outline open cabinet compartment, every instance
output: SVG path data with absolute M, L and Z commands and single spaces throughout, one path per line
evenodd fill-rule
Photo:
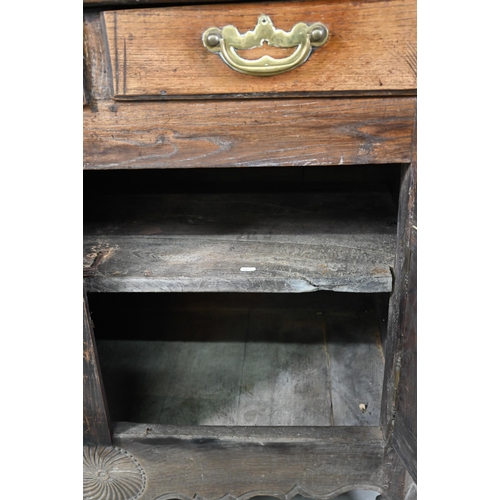
M 247 170 L 180 170 L 141 172 L 86 172 L 84 255 L 86 285 L 103 380 L 113 426 L 113 444 L 133 454 L 148 471 L 151 487 L 146 498 L 221 498 L 230 490 L 232 496 L 300 494 L 313 498 L 331 498 L 351 489 L 373 489 L 382 493 L 387 489 L 387 466 L 395 457 L 386 455 L 384 430 L 380 425 L 384 370 L 385 329 L 396 244 L 400 165 L 341 168 L 267 168 Z
M 397 208 L 395 204 L 398 169 L 394 166 L 233 170 L 188 170 L 148 172 L 87 172 L 84 247 L 88 291 L 98 349 L 112 420 L 177 425 L 322 426 L 379 425 L 382 392 L 384 325 L 387 319 L 388 294 L 392 291 L 392 266 L 395 249 Z
M 166 186 L 166 192 L 152 193 L 128 193 L 87 196 L 87 220 L 84 237 L 84 262 L 87 267 L 87 287 L 90 292 L 237 292 L 295 293 L 324 290 L 369 293 L 391 292 L 393 279 L 390 268 L 394 261 L 397 211 L 387 184 L 380 182 L 336 182 L 330 179 L 328 170 L 324 168 L 310 172 L 306 169 L 270 169 L 276 180 L 263 182 L 252 172 L 239 171 L 240 181 L 225 181 L 226 172 L 189 171 L 187 176 L 181 171 L 172 173 L 184 178 L 184 182 L 175 182 L 175 175 L 165 175 L 159 185 Z M 372 173 L 389 174 L 378 167 Z
M 97 348 L 112 421 L 124 421 L 150 424 L 244 426 L 379 426 L 384 366 L 375 299 L 374 295 L 316 292 L 311 294 L 149 294 L 88 294 L 96 330 Z

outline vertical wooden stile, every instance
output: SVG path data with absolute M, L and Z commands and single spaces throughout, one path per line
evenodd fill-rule
M 83 432 L 83 441 L 84 445 L 88 445 L 92 444 L 97 445 L 108 446 L 112 444 L 109 414 L 100 370 L 92 324 L 86 295 L 84 292 L 83 301 Z

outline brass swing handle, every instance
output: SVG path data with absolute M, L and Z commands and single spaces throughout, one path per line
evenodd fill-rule
M 202 38 L 204 46 L 213 53 L 219 53 L 224 62 L 237 72 L 258 76 L 270 76 L 279 74 L 295 68 L 307 60 L 313 48 L 322 46 L 328 40 L 328 29 L 321 22 L 308 25 L 302 22 L 298 23 L 288 32 L 275 28 L 269 16 L 261 15 L 254 30 L 241 34 L 236 27 L 229 25 L 221 29 L 213 27 L 205 31 Z M 283 48 L 297 47 L 293 54 L 285 58 L 277 59 L 267 55 L 255 60 L 244 59 L 237 54 L 236 50 L 244 50 L 262 46 L 265 41 L 272 46 Z

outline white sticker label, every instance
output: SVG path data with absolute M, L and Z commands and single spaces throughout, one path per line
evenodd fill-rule
M 251 272 L 256 271 L 256 268 L 254 267 L 242 267 L 241 266 L 240 271 L 245 272 Z

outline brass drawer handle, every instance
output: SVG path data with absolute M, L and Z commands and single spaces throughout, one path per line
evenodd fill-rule
M 236 27 L 229 25 L 221 29 L 213 27 L 205 31 L 202 38 L 204 46 L 213 53 L 219 53 L 224 62 L 237 72 L 258 76 L 273 76 L 291 70 L 303 63 L 308 59 L 313 47 L 320 47 L 328 40 L 328 29 L 321 22 L 308 25 L 302 22 L 298 23 L 288 32 L 275 28 L 269 16 L 261 15 L 254 30 L 241 34 Z M 244 50 L 262 46 L 265 41 L 272 46 L 283 48 L 297 47 L 293 54 L 285 58 L 277 59 L 267 55 L 255 60 L 248 60 L 240 57 L 235 50 Z

